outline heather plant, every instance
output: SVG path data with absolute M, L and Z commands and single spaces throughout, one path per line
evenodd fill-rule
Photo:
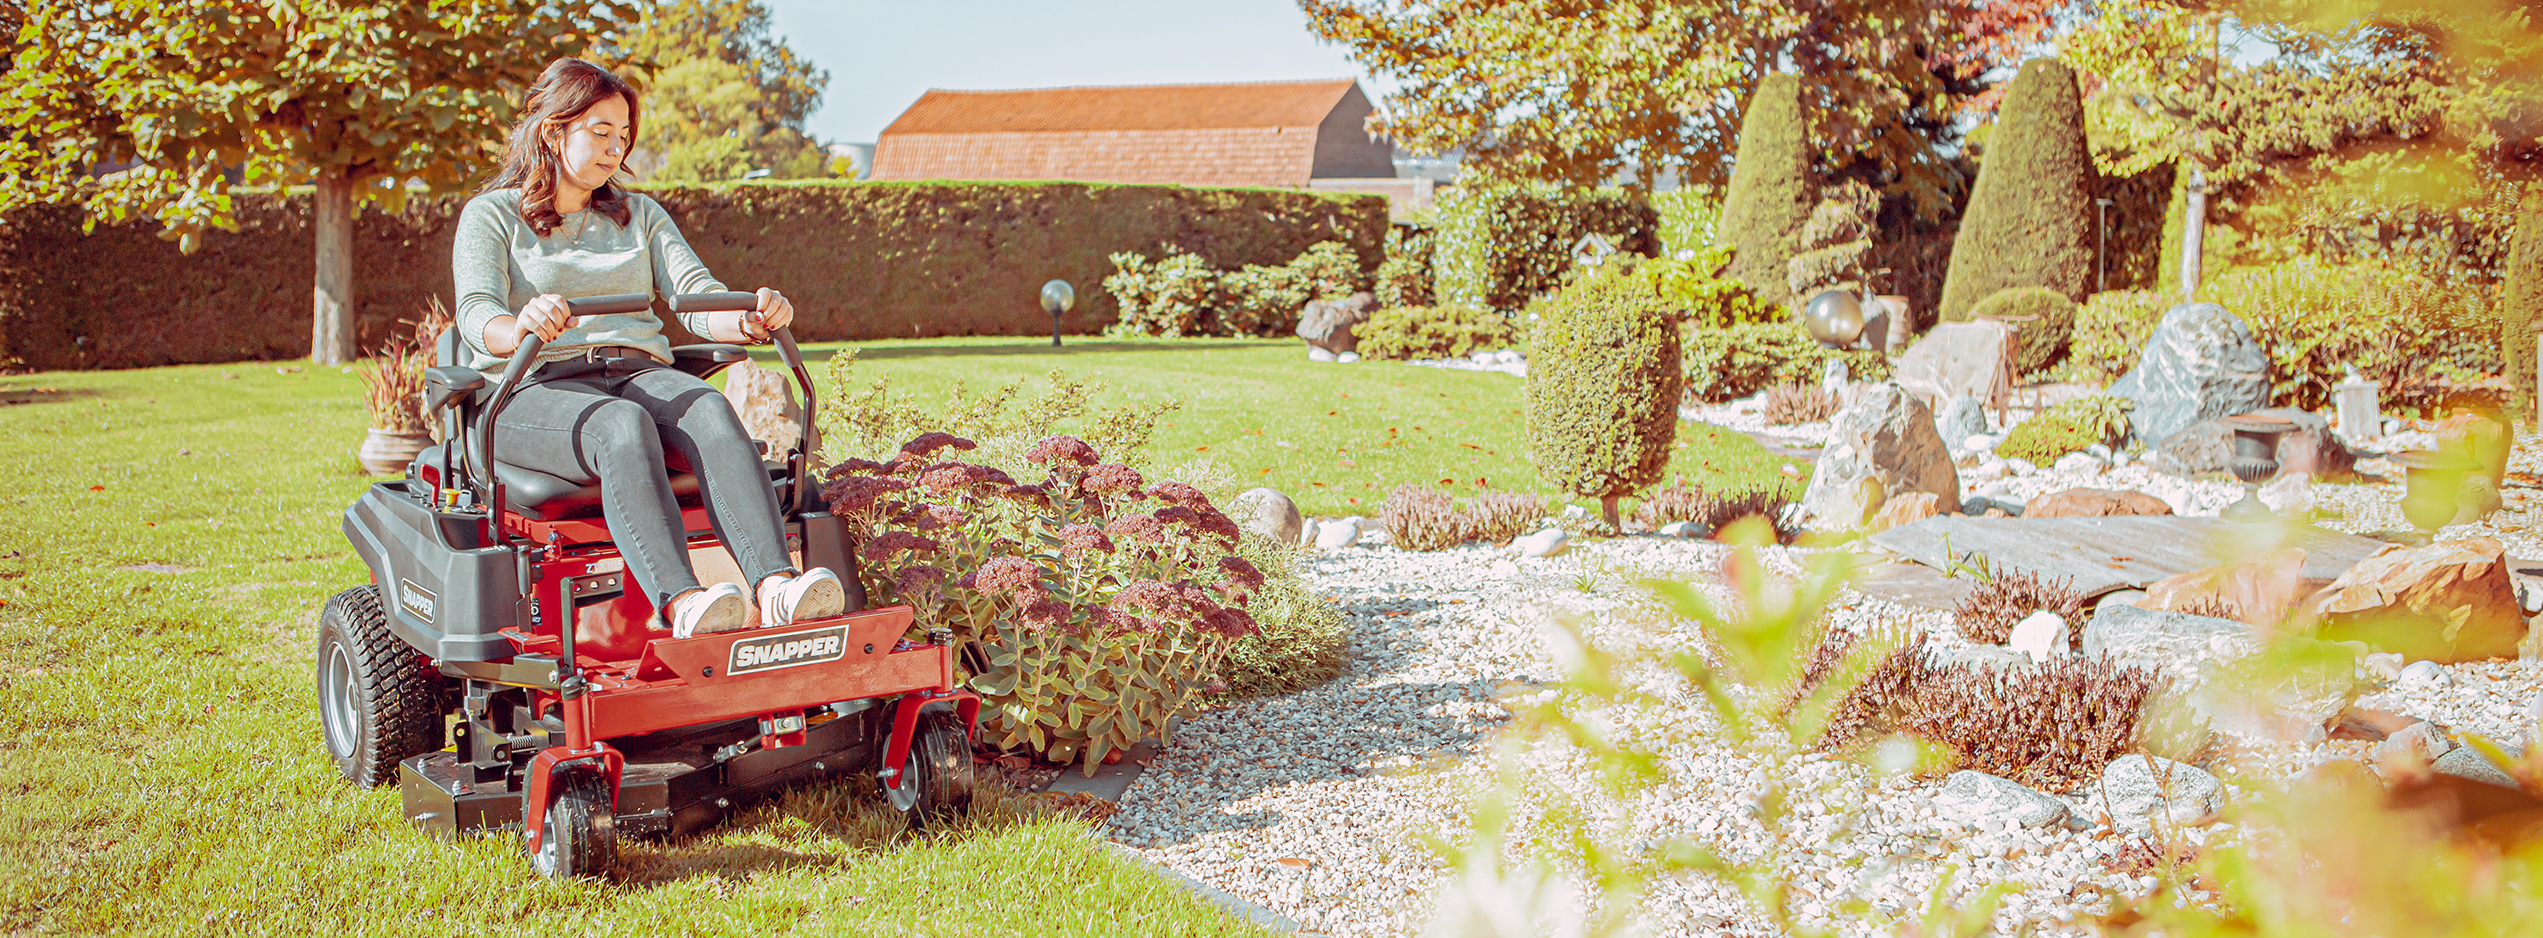
M 1893 734 L 1904 734 L 1948 750 L 1951 766 L 1981 771 L 2037 787 L 2064 791 L 2099 774 L 2115 758 L 2139 751 L 2150 701 L 2163 691 L 2169 680 L 2151 669 L 2120 665 L 2107 658 L 2060 657 L 2024 669 L 1965 662 L 1942 663 L 1920 635 L 1905 642 L 1867 643 L 1885 651 L 1876 664 L 1839 697 L 1816 745 L 1823 750 L 1842 751 Z
M 1972 641 L 1990 644 L 2007 643 L 2015 625 L 2038 610 L 2058 614 L 2070 624 L 2070 640 L 2080 649 L 2084 595 L 2072 587 L 2072 577 L 2053 580 L 2033 571 L 2005 571 L 1979 582 L 1955 607 L 1954 614 L 1964 636 Z
M 1754 490 L 1726 495 L 1716 495 L 1688 485 L 1681 479 L 1644 494 L 1637 508 L 1636 523 L 1643 529 L 1652 530 L 1673 522 L 1688 521 L 1698 523 L 1715 532 L 1730 530 L 1736 523 L 1749 518 L 1757 518 L 1778 542 L 1788 540 L 1792 533 L 1781 525 L 1786 508 L 1792 504 L 1784 490 Z
M 1547 516 L 1543 500 L 1533 495 L 1486 492 L 1461 507 L 1453 496 L 1434 487 L 1417 483 L 1404 483 L 1391 492 L 1381 504 L 1380 523 L 1389 534 L 1390 543 L 1403 549 L 1421 551 L 1447 549 L 1474 540 L 1500 542 L 1532 531 Z
M 1199 490 L 1172 480 L 1151 485 L 1131 467 L 1104 461 L 1094 448 L 1071 436 L 1046 437 L 1026 455 L 1044 473 L 1026 484 L 997 469 L 947 458 L 976 444 L 948 433 L 931 432 L 912 439 L 888 460 L 849 459 L 827 473 L 823 496 L 848 527 L 870 603 L 911 605 L 919 633 L 943 632 L 966 651 L 967 686 L 985 698 L 984 730 L 997 746 L 1025 746 L 1054 762 L 1082 762 L 1088 772 L 1111 754 L 1147 738 L 1165 738 L 1170 719 L 1216 683 L 1215 674 L 1231 644 L 1258 630 L 1247 606 L 1265 581 L 1260 569 L 1236 553 L 1240 532 Z
M 1789 425 L 1825 421 L 1835 414 L 1839 407 L 1838 397 L 1818 385 L 1795 382 L 1783 382 L 1768 388 L 1761 402 L 1760 416 L 1770 425 Z

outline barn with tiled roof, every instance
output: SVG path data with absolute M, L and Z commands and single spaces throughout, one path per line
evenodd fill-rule
M 1088 87 L 993 91 L 929 90 L 880 134 L 871 179 L 1056 180 L 1220 186 L 1306 187 L 1321 179 L 1393 179 L 1392 149 L 1364 129 L 1373 106 L 1353 79 L 1312 81 Z

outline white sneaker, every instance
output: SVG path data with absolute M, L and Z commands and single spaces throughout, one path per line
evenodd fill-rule
M 739 629 L 747 625 L 747 606 L 743 589 L 731 582 L 720 582 L 675 601 L 671 619 L 674 638 L 684 638 Z
M 837 616 L 845 611 L 845 589 L 839 578 L 828 569 L 816 567 L 802 575 L 790 577 L 781 575 L 765 580 L 759 592 L 762 626 L 782 625 L 801 620 Z

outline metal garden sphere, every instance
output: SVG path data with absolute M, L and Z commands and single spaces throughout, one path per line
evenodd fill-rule
M 1858 297 L 1844 290 L 1826 290 L 1812 297 L 1805 304 L 1802 313 L 1803 324 L 1812 338 L 1824 345 L 1837 348 L 1850 347 L 1862 336 L 1866 323 L 1866 316 Z
M 1040 292 L 1040 300 L 1043 310 L 1048 314 L 1056 317 L 1070 310 L 1073 305 L 1074 297 L 1073 287 L 1065 280 L 1053 279 L 1043 285 Z

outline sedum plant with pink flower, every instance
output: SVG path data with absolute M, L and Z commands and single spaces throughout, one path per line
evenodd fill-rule
M 975 445 L 951 434 L 930 431 L 909 441 L 887 460 L 850 459 L 827 472 L 824 493 L 834 513 L 848 523 L 870 603 L 912 605 L 917 629 L 947 632 L 962 648 L 971 688 L 988 700 L 982 716 L 988 740 L 1005 747 L 1026 747 L 1057 763 L 1082 762 L 1086 771 L 1140 740 L 1164 737 L 1169 719 L 1207 690 L 1230 645 L 1258 629 L 1247 608 L 1264 574 L 1236 553 L 1239 529 L 1196 488 L 1173 480 L 1152 484 L 1126 465 L 1104 462 L 1094 447 L 1072 436 L 1046 436 L 1025 454 L 1042 476 L 1021 482 L 1002 470 L 949 458 Z

